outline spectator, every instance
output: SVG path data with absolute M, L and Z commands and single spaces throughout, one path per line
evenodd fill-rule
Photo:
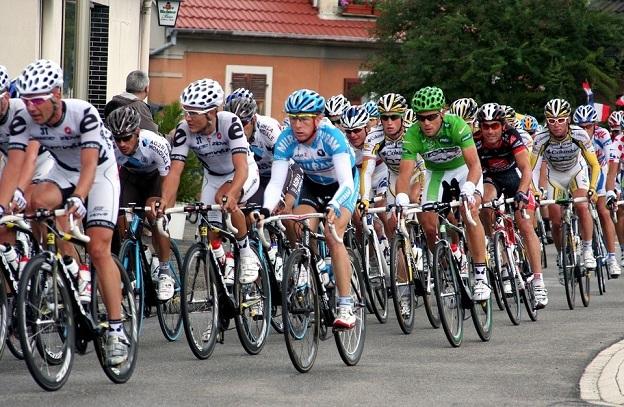
M 147 98 L 149 90 L 149 78 L 146 73 L 136 70 L 129 73 L 126 79 L 126 91 L 113 97 L 106 105 L 104 109 L 104 118 L 106 119 L 111 112 L 116 109 L 123 106 L 131 106 L 140 113 L 141 119 L 139 128 L 149 130 L 158 134 L 158 128 L 153 119 L 149 106 L 143 100 Z

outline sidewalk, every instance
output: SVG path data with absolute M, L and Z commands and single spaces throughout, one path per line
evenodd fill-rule
M 624 405 L 624 339 L 601 351 L 586 368 L 580 380 L 580 394 L 582 399 L 593 404 L 609 406 L 619 406 Z

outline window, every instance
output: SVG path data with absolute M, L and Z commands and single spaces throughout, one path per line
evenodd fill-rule
M 63 50 L 62 48 L 63 62 L 62 66 L 64 75 L 63 82 L 63 95 L 70 98 L 74 97 L 75 81 L 76 42 L 76 20 L 77 16 L 76 9 L 76 0 L 65 0 L 63 14 Z
M 344 81 L 343 93 L 348 100 L 353 104 L 361 104 L 361 97 L 357 95 L 353 91 L 355 87 L 360 85 L 362 82 L 360 78 L 345 78 Z
M 241 87 L 248 89 L 253 93 L 258 105 L 258 114 L 271 116 L 272 79 L 272 67 L 233 65 L 226 65 L 226 94 L 230 93 L 234 90 Z

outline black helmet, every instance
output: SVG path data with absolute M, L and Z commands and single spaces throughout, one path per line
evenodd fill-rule
M 135 131 L 139 126 L 141 118 L 137 110 L 127 106 L 125 107 L 121 107 L 110 113 L 106 120 L 106 127 L 110 130 L 114 137 L 124 136 Z

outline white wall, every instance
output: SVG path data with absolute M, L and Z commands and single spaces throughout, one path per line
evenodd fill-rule
M 0 64 L 6 66 L 11 77 L 16 77 L 23 69 L 28 64 L 40 56 L 40 0 L 29 0 L 11 1 L 10 7 L 6 7 L 7 0 L 1 0 L 0 5 L 2 3 L 3 13 L 8 13 L 3 16 L 0 26 L 0 38 L 2 38 L 2 46 L 0 46 Z

